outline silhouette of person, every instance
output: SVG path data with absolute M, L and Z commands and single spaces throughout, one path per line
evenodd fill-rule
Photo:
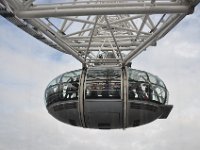
M 143 100 L 145 97 L 144 92 L 142 88 L 140 83 L 138 83 L 136 88 L 137 96 L 138 94 L 138 99 Z
M 129 87 L 129 98 L 131 99 L 135 99 L 135 94 L 133 85 L 131 84 Z
M 149 84 L 150 85 L 146 85 L 145 90 L 146 94 L 148 95 L 148 99 L 151 100 L 152 100 L 153 96 L 153 91 L 151 85 Z

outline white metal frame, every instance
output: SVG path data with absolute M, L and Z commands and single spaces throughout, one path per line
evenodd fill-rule
M 65 3 L 43 4 L 38 3 L 37 0 L 0 0 L 0 14 L 11 22 L 31 35 L 52 47 L 67 54 L 74 56 L 78 60 L 86 67 L 93 66 L 96 64 L 107 65 L 125 66 L 134 58 L 150 45 L 154 46 L 158 40 L 164 36 L 187 15 L 193 13 L 195 7 L 200 1 L 200 0 L 79 0 L 69 0 Z

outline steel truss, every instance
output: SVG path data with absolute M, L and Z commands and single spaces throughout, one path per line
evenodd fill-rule
M 69 0 L 65 3 L 41 4 L 39 0 L 0 0 L 0 14 L 14 24 L 23 30 L 39 40 L 58 50 L 71 55 L 81 62 L 86 67 L 97 65 L 112 65 L 125 66 L 134 58 L 149 46 L 155 46 L 157 41 L 163 37 L 187 15 L 193 13 L 195 7 L 200 1 L 200 0 L 79 0 Z

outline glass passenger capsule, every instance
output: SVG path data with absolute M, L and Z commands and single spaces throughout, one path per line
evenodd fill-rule
M 47 109 L 50 114 L 57 119 L 65 123 L 88 128 L 111 129 L 133 127 L 145 124 L 153 121 L 156 119 L 166 119 L 172 109 L 172 105 L 168 105 L 168 92 L 164 83 L 160 78 L 147 72 L 128 68 L 124 69 L 118 68 L 104 68 L 96 67 L 85 70 L 77 70 L 64 73 L 50 82 L 45 91 L 45 100 Z

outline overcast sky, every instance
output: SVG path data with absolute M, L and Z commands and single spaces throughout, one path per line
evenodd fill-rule
M 200 7 L 197 7 L 194 14 L 186 17 L 183 21 L 166 36 L 157 43 L 157 47 L 150 47 L 133 61 L 133 67 L 141 70 L 145 70 L 159 76 L 165 83 L 170 93 L 169 104 L 175 105 L 167 120 L 157 120 L 149 124 L 124 130 L 105 130 L 84 129 L 67 125 L 58 121 L 48 114 L 43 100 L 45 87 L 53 78 L 64 72 L 81 68 L 81 64 L 70 56 L 61 53 L 43 44 L 16 27 L 0 16 L 0 150 L 60 150 L 64 149 L 75 150 L 129 150 L 133 149 L 140 150 L 189 150 L 187 149 L 196 150 L 200 149 L 200 48 Z

